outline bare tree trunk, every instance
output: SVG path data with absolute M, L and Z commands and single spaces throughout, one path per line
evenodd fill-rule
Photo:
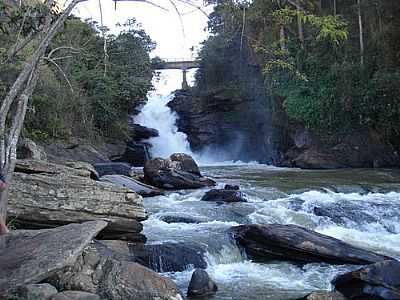
M 280 46 L 282 51 L 285 51 L 286 50 L 285 35 L 285 29 L 283 24 L 278 25 L 280 26 Z
M 333 0 L 333 15 L 336 16 L 337 14 L 337 1 L 335 0 Z
M 300 12 L 301 14 L 300 7 L 300 0 L 296 0 L 297 8 L 298 17 L 297 15 L 298 31 L 298 35 L 301 45 L 302 48 L 304 48 L 304 37 L 303 26 L 301 17 Z
M 361 4 L 361 0 L 357 0 L 358 15 L 359 31 L 360 50 L 360 62 L 361 66 L 364 66 L 364 55 L 365 51 L 364 44 L 363 27 L 362 16 Z
M 72 10 L 77 4 L 87 0 L 73 0 L 61 14 L 55 22 L 51 24 L 51 17 L 48 16 L 45 27 L 40 35 L 40 42 L 30 58 L 28 59 L 19 75 L 0 105 L 0 169 L 7 183 L 11 183 L 16 161 L 16 149 L 19 137 L 22 129 L 29 100 L 36 86 L 39 74 L 39 64 L 50 42 L 61 27 Z M 7 189 L 0 193 L 0 223 L 5 223 L 7 213 L 8 193 Z M 50 5 L 54 1 L 49 1 Z

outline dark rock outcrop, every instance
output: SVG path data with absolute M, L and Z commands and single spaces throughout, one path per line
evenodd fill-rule
M 351 272 L 340 275 L 334 279 L 332 283 L 336 289 L 349 299 L 368 299 L 391 300 L 400 299 L 400 262 L 393 260 L 388 260 L 386 261 L 382 261 Z
M 38 161 L 18 161 L 14 175 L 13 183 L 10 187 L 10 196 L 8 210 L 8 216 L 18 228 L 31 229 L 50 228 L 71 223 L 80 223 L 86 221 L 102 219 L 107 220 L 108 224 L 107 228 L 101 232 L 99 236 L 106 239 L 124 239 L 136 242 L 144 242 L 144 236 L 140 233 L 142 229 L 141 221 L 146 220 L 146 214 L 143 205 L 143 198 L 131 190 L 108 183 L 91 180 L 91 171 L 83 168 L 76 169 L 66 166 Z
M 219 189 L 213 189 L 209 191 L 205 193 L 205 194 L 201 199 L 201 201 L 205 201 L 224 202 L 228 203 L 241 202 L 247 202 L 246 195 L 241 192 L 237 190 Z
M 106 227 L 107 223 L 103 221 L 93 221 L 80 224 L 72 224 L 52 229 L 33 231 L 13 231 L 8 234 L 0 236 L 0 298 L 5 298 L 7 295 L 14 294 L 16 289 L 24 285 L 34 283 L 38 283 L 66 267 L 74 265 L 78 257 L 84 249 L 101 230 Z
M 131 190 L 144 197 L 150 197 L 160 195 L 164 194 L 163 193 L 160 189 L 145 184 L 132 178 L 126 177 L 128 176 L 116 175 L 108 175 L 101 177 L 100 181 L 108 182 L 124 187 L 125 187 Z
M 190 297 L 202 297 L 211 295 L 216 293 L 218 289 L 218 288 L 216 284 L 210 277 L 206 271 L 202 269 L 196 269 L 193 273 L 188 287 L 187 296 Z
M 296 261 L 304 263 L 317 262 L 324 262 L 334 264 L 356 264 L 363 265 L 382 261 L 389 258 L 378 254 L 352 246 L 337 239 L 317 233 L 302 227 L 294 225 L 290 225 L 271 224 L 269 225 L 242 225 L 231 228 L 231 234 L 238 244 L 245 249 L 247 254 L 254 259 L 267 260 L 275 260 Z
M 150 156 L 149 152 L 150 144 L 142 142 L 137 142 L 132 140 L 127 142 L 125 151 L 122 156 L 116 159 L 113 161 L 126 162 L 136 167 L 140 167 L 144 166 L 145 162 L 149 160 Z
M 117 162 L 111 162 L 107 163 L 101 163 L 93 164 L 94 167 L 98 173 L 100 177 L 107 175 L 118 175 L 131 176 L 132 174 L 132 167 L 131 165 L 127 163 Z
M 128 125 L 133 132 L 133 137 L 134 141 L 139 141 L 151 138 L 151 137 L 155 137 L 159 136 L 159 132 L 155 129 L 146 127 L 139 124 L 132 123 Z
M 199 268 L 206 268 L 207 264 L 205 260 L 205 248 L 199 244 L 175 243 L 151 244 L 134 244 L 121 241 L 99 241 L 99 250 L 103 246 L 107 248 L 101 250 L 104 252 L 111 251 L 114 258 L 118 260 L 137 262 L 157 272 L 180 272 L 192 267 Z
M 196 224 L 209 221 L 209 219 L 202 217 L 194 217 L 189 215 L 181 214 L 167 214 L 159 216 L 159 219 L 167 223 L 181 223 L 192 224 Z
M 139 264 L 123 260 L 117 260 L 113 255 L 112 251 L 105 251 L 98 247 L 88 246 L 73 266 L 63 269 L 48 280 L 61 290 L 73 290 L 82 291 L 98 295 L 103 299 L 114 300 L 130 299 L 131 300 L 182 300 L 177 288 L 173 281 L 160 275 L 153 271 Z
M 144 167 L 144 178 L 146 183 L 160 188 L 169 189 L 192 189 L 215 185 L 215 181 L 201 176 L 197 166 L 193 159 L 189 156 L 184 154 L 173 154 L 170 159 L 155 158 L 147 161 Z

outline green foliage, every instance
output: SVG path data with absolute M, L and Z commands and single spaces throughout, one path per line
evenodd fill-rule
M 300 1 L 301 9 L 290 3 L 297 3 L 268 0 L 256 0 L 246 4 L 231 0 L 224 0 L 216 6 L 209 23 L 209 30 L 213 34 L 205 43 L 200 55 L 204 69 L 197 73 L 198 84 L 203 91 L 205 87 L 211 87 L 215 90 L 229 86 L 240 87 L 247 75 L 233 77 L 235 66 L 243 66 L 243 61 L 260 66 L 264 77 L 264 87 L 274 100 L 274 107 L 282 107 L 290 119 L 300 121 L 317 132 L 326 140 L 350 134 L 362 128 L 370 129 L 383 133 L 387 138 L 400 135 L 400 42 L 400 2 L 387 0 L 362 0 L 361 17 L 363 28 L 364 53 L 360 53 L 360 38 L 358 8 L 355 1 L 344 1 L 336 0 L 336 12 L 331 1 Z M 361 64 L 361 56 L 365 64 Z M 242 39 L 244 46 L 239 43 Z
M 152 88 L 153 67 L 148 53 L 155 48 L 155 44 L 134 19 L 128 20 L 126 24 L 120 26 L 121 30 L 119 34 L 106 36 L 108 58 L 104 60 L 104 39 L 99 33 L 96 23 L 89 20 L 85 22 L 71 16 L 66 22 L 63 29 L 53 40 L 47 52 L 48 57 L 41 62 L 39 82 L 30 103 L 25 125 L 25 132 L 32 137 L 38 139 L 78 137 L 95 138 L 99 136 L 112 137 L 123 137 L 127 134 L 129 113 L 136 107 L 145 101 L 147 92 Z M 20 71 L 24 61 L 37 41 L 35 39 L 11 61 L 6 61 L 6 52 L 15 44 L 18 31 L 21 39 L 25 34 L 23 27 L 30 25 L 28 32 L 32 32 L 32 26 L 40 26 L 40 22 L 35 25 L 28 21 L 39 15 L 35 7 L 28 6 L 21 9 L 12 7 L 6 13 L 7 18 L 1 18 L 4 31 L 0 31 L 0 40 L 5 41 L 1 46 L 3 55 L 0 60 L 5 62 L 0 64 L 0 97 L 4 96 Z

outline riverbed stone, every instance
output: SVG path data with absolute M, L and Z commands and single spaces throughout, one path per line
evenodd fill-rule
M 40 284 L 29 284 L 18 288 L 17 293 L 17 297 L 21 299 L 28 300 L 48 300 L 53 296 L 58 293 L 57 289 L 53 286 L 47 283 L 42 283 Z
M 90 293 L 79 291 L 65 291 L 60 293 L 59 293 L 52 297 L 51 300 L 101 300 L 101 299 L 98 295 Z
M 93 164 L 94 167 L 98 173 L 100 178 L 101 177 L 107 175 L 118 175 L 131 176 L 132 174 L 132 167 L 130 164 L 121 162 L 106 162 L 104 163 L 99 163 Z
M 317 292 L 314 292 L 302 298 L 298 299 L 299 300 L 346 300 L 347 298 L 345 297 L 340 293 L 336 291 L 321 291 Z
M 113 184 L 91 180 L 92 172 L 85 168 L 74 168 L 63 165 L 31 160 L 24 161 L 18 161 L 13 179 L 13 183 L 10 187 L 10 196 L 8 210 L 8 217 L 17 228 L 32 229 L 50 228 L 71 223 L 79 223 L 87 221 L 102 219 L 107 221 L 107 226 L 99 237 L 108 239 L 123 239 L 137 242 L 146 240 L 141 233 L 142 227 L 141 221 L 147 218 L 144 208 L 142 197 L 131 190 Z
M 247 202 L 247 199 L 244 193 L 234 189 L 230 190 L 226 189 L 213 189 L 205 193 L 205 194 L 201 199 L 201 201 L 226 202 L 225 203 L 243 202 Z
M 388 257 L 355 247 L 339 240 L 313 231 L 296 225 L 283 225 L 279 224 L 259 225 L 242 225 L 231 228 L 232 236 L 240 246 L 244 248 L 249 256 L 255 259 L 262 260 L 273 260 L 296 261 L 304 263 L 319 262 L 324 262 L 334 264 L 355 264 L 360 265 L 369 264 L 389 259 Z
M 115 184 L 119 186 L 125 187 L 131 190 L 144 197 L 151 197 L 165 194 L 161 190 L 157 188 L 143 183 L 139 181 L 129 177 L 121 175 L 105 175 L 107 176 L 102 176 L 100 180 L 105 182 L 109 182 Z
M 154 186 L 165 189 L 192 189 L 210 186 L 214 186 L 216 183 L 212 180 L 201 176 L 197 168 L 193 159 L 189 159 L 187 155 L 183 154 L 171 154 L 172 159 L 155 158 L 147 161 L 144 167 L 144 178 L 147 183 Z
M 33 283 L 38 283 L 66 267 L 74 265 L 78 257 L 84 249 L 101 230 L 106 227 L 107 223 L 103 221 L 94 221 L 81 224 L 71 224 L 53 229 L 20 231 L 13 231 L 8 234 L 0 236 L 0 298 L 4 298 L 8 295 L 13 294 L 21 286 Z
M 60 289 L 67 290 L 77 290 L 99 295 L 101 298 L 111 300 L 122 300 L 126 299 L 135 300 L 182 300 L 182 299 L 174 282 L 168 278 L 164 277 L 153 271 L 139 264 L 125 260 L 122 257 L 116 258 L 112 252 L 101 246 L 95 244 L 87 247 L 82 254 L 77 260 L 74 266 L 64 269 L 53 276 L 50 280 L 53 283 Z
M 196 269 L 193 273 L 188 287 L 187 296 L 190 297 L 202 297 L 211 295 L 216 293 L 218 289 L 218 288 L 216 284 L 210 277 L 206 271 L 202 269 Z
M 336 289 L 349 299 L 376 299 L 389 300 L 400 299 L 400 262 L 393 260 L 386 260 L 364 267 L 360 269 L 337 276 L 332 283 Z

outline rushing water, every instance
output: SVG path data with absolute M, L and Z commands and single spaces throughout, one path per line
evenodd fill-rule
M 199 201 L 208 189 L 172 192 L 165 195 L 145 199 L 145 205 L 150 217 L 144 223 L 144 232 L 150 243 L 171 242 L 200 243 L 206 247 L 207 271 L 220 287 L 213 300 L 236 300 L 295 299 L 311 291 L 331 289 L 330 282 L 337 274 L 354 269 L 356 266 L 335 266 L 319 263 L 307 264 L 303 266 L 286 262 L 255 263 L 248 259 L 230 239 L 227 230 L 233 226 L 252 223 L 265 224 L 273 223 L 286 224 L 296 224 L 342 240 L 354 245 L 394 257 L 400 258 L 400 170 L 360 170 L 306 171 L 295 169 L 284 169 L 258 164 L 249 164 L 223 165 L 213 162 L 212 157 L 197 156 L 191 152 L 185 134 L 178 132 L 176 125 L 176 116 L 166 105 L 172 96 L 161 95 L 154 92 L 149 95 L 149 100 L 135 120 L 141 124 L 158 130 L 161 136 L 148 140 L 152 145 L 151 152 L 153 156 L 167 157 L 174 152 L 182 152 L 190 154 L 203 164 L 202 171 L 204 175 L 214 178 L 220 187 L 227 183 L 240 185 L 242 191 L 248 195 L 249 202 L 241 203 L 221 204 Z M 172 277 L 185 295 L 192 271 L 189 267 L 185 272 L 165 274 Z M 172 215 L 193 217 L 201 221 L 200 224 L 166 223 L 159 219 L 162 215 Z M 203 162 L 212 163 L 205 167 Z M 164 82 L 163 88 L 170 85 Z
M 201 243 L 207 247 L 208 272 L 220 288 L 214 300 L 231 299 L 236 300 L 253 299 L 257 300 L 270 299 L 294 299 L 310 291 L 331 289 L 330 280 L 339 273 L 354 269 L 354 266 L 336 266 L 314 263 L 301 266 L 286 262 L 256 263 L 248 260 L 230 240 L 227 231 L 231 226 L 254 223 L 265 224 L 271 223 L 296 224 L 345 241 L 353 245 L 395 257 L 400 259 L 400 170 L 347 170 L 325 171 L 306 171 L 295 169 L 283 169 L 260 165 L 204 166 L 201 171 L 206 175 L 215 178 L 221 188 L 224 183 L 239 184 L 243 192 L 247 194 L 249 199 L 247 203 L 220 204 L 199 201 L 207 189 L 188 191 L 171 192 L 166 195 L 145 199 L 145 205 L 150 215 L 149 219 L 144 222 L 144 231 L 150 243 L 168 241 L 194 243 Z M 199 224 L 167 223 L 160 220 L 160 216 L 173 214 L 195 217 L 203 221 Z M 192 272 L 190 268 L 185 272 L 166 274 L 175 280 L 184 293 Z M 329 213 L 316 215 L 316 208 Z

